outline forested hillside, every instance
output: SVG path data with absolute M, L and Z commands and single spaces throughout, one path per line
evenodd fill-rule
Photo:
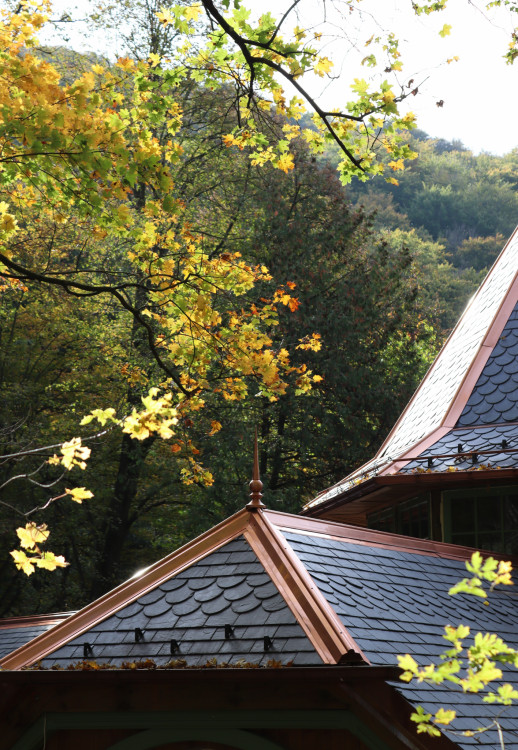
M 411 148 L 419 155 L 417 159 L 408 163 L 405 170 L 397 173 L 398 186 L 376 177 L 367 183 L 357 181 L 348 188 L 347 193 L 353 205 L 374 214 L 374 227 L 394 249 L 406 244 L 417 261 L 416 276 L 427 315 L 443 333 L 453 326 L 469 297 L 487 271 L 516 225 L 518 213 L 518 149 L 500 157 L 485 153 L 475 155 L 458 142 L 447 142 L 417 130 L 408 137 Z M 338 153 L 331 147 L 324 157 L 331 164 L 337 164 Z
M 294 121 L 290 114 L 264 105 L 256 111 L 276 159 L 250 159 L 250 148 L 235 137 L 243 109 L 231 84 L 213 86 L 195 75 L 157 74 L 154 58 L 169 40 L 142 26 L 128 40 L 133 57 L 152 60 L 133 90 L 125 59 L 118 66 L 61 48 L 40 48 L 35 58 L 56 67 L 62 85 L 82 75 L 84 100 L 105 68 L 116 82 L 107 100 L 110 143 L 127 131 L 125 146 L 115 143 L 122 159 L 130 144 L 131 154 L 115 179 L 108 157 L 91 156 L 67 173 L 62 152 L 54 174 L 28 162 L 4 183 L 4 191 L 20 208 L 16 236 L 5 219 L 6 248 L 0 281 L 0 435 L 3 460 L 0 464 L 0 615 L 76 608 L 246 504 L 255 427 L 259 434 L 261 471 L 267 506 L 291 511 L 370 457 L 391 426 L 518 218 L 518 151 L 503 157 L 470 154 L 461 144 L 438 141 L 416 130 L 406 145 L 420 155 L 398 174 L 399 186 L 377 178 L 342 186 L 336 169 L 337 152 L 329 147 L 317 157 L 303 139 L 286 148 Z M 10 559 L 19 511 L 41 506 L 62 490 L 68 473 L 47 462 L 63 441 L 79 434 L 93 452 L 76 482 L 94 495 L 81 504 L 58 500 L 33 518 L 52 529 L 52 546 L 68 559 L 69 567 L 28 577 Z M 121 431 L 105 413 L 101 427 L 79 421 L 94 410 L 110 408 L 116 415 L 134 415 L 146 398 L 146 417 L 134 416 L 131 430 Z M 153 409 L 167 388 L 178 394 L 178 405 L 155 424 Z M 149 144 L 158 144 L 167 154 L 159 161 Z M 145 119 L 131 119 L 144 107 Z M 50 445 L 32 457 L 30 450 Z M 56 151 L 63 147 L 54 132 Z

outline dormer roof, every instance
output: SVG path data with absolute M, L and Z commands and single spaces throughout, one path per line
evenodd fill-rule
M 518 230 L 515 230 L 446 342 L 409 403 L 373 459 L 333 486 L 323 491 L 305 507 L 306 513 L 321 512 L 323 505 L 335 500 L 368 479 L 425 470 L 439 472 L 448 470 L 463 471 L 483 469 L 518 469 L 518 333 Z

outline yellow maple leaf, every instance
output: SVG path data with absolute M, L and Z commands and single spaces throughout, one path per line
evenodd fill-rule
M 171 9 L 163 9 L 156 13 L 158 20 L 165 25 L 174 23 L 175 19 Z
M 117 61 L 117 65 L 123 69 L 124 70 L 130 70 L 135 67 L 135 63 L 131 58 L 125 57 L 123 58 L 119 58 Z
M 183 11 L 184 18 L 188 21 L 193 20 L 197 20 L 201 12 L 202 8 L 201 4 L 195 4 L 186 7 Z
M 78 487 L 71 489 L 65 489 L 65 493 L 70 496 L 73 501 L 81 504 L 83 500 L 92 498 L 94 496 L 91 491 L 87 490 L 83 487 Z
M 16 567 L 21 570 L 27 575 L 31 575 L 35 570 L 35 568 L 31 561 L 27 556 L 22 550 L 14 550 L 9 553 L 14 559 Z
M 315 72 L 318 76 L 322 77 L 329 72 L 333 66 L 333 62 L 326 57 L 322 57 L 318 59 L 313 68 L 313 72 Z
M 43 552 L 40 557 L 32 558 L 31 561 L 39 568 L 45 569 L 51 571 L 52 571 L 59 567 L 62 568 L 68 565 L 63 556 L 57 556 L 51 552 Z
M 208 433 L 210 437 L 220 431 L 222 427 L 221 423 L 216 420 L 212 420 L 211 423 L 211 429 L 209 433 Z
M 280 169 L 284 172 L 287 173 L 294 168 L 293 155 L 291 154 L 284 154 L 275 162 L 275 166 Z
M 456 717 L 456 712 L 453 710 L 447 710 L 440 708 L 435 715 L 435 722 L 439 724 L 447 725 L 451 723 Z
M 388 165 L 391 169 L 395 171 L 400 170 L 404 170 L 404 163 L 403 159 L 398 159 L 396 160 L 390 161 Z
M 26 524 L 25 528 L 21 527 L 16 530 L 18 537 L 19 537 L 21 546 L 27 549 L 33 549 L 37 544 L 45 542 L 50 534 L 45 523 L 39 526 L 32 522 Z

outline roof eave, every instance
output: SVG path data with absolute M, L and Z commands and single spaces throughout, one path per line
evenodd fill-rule
M 441 472 L 426 471 L 417 473 L 405 474 L 400 473 L 373 477 L 351 488 L 346 489 L 339 494 L 314 506 L 307 506 L 301 511 L 301 515 L 316 518 L 323 518 L 331 511 L 340 506 L 353 503 L 357 500 L 372 494 L 383 487 L 407 487 L 413 485 L 417 488 L 438 489 L 449 489 L 453 486 L 487 483 L 499 483 L 509 480 L 518 481 L 518 469 L 507 468 L 505 469 L 470 470 L 467 471 Z

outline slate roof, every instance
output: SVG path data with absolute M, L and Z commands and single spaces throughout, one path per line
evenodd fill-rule
M 518 305 L 516 305 L 511 314 L 470 396 L 456 426 L 466 426 L 507 422 L 518 422 Z
M 47 617 L 8 618 L 0 621 L 0 659 L 20 647 L 24 645 L 34 638 L 42 633 L 46 632 L 67 617 L 68 613 L 59 615 Z
M 458 471 L 470 471 L 482 466 L 490 468 L 513 468 L 518 466 L 518 424 L 499 424 L 480 427 L 466 428 L 455 428 L 400 469 L 400 473 L 409 473 L 428 469 L 428 459 L 431 458 L 433 462 L 431 467 L 434 472 L 446 471 L 452 466 Z
M 447 646 L 442 636 L 445 624 L 468 624 L 474 632 L 496 632 L 518 649 L 518 596 L 505 590 L 493 593 L 488 607 L 476 597 L 448 596 L 448 588 L 465 575 L 464 559 L 470 552 L 464 548 L 268 511 L 240 512 L 226 523 L 234 523 L 236 534 L 230 541 L 212 530 L 188 552 L 192 559 L 178 557 L 180 564 L 154 586 L 148 584 L 163 568 L 164 562 L 132 584 L 131 597 L 113 613 L 110 604 L 124 593 L 124 585 L 74 616 L 78 622 L 93 613 L 90 624 L 78 635 L 63 642 L 60 632 L 71 632 L 74 617 L 2 662 L 7 668 L 17 660 L 18 667 L 31 663 L 38 641 L 44 645 L 43 667 L 64 666 L 83 658 L 85 642 L 91 647 L 90 660 L 116 663 L 151 658 L 159 664 L 171 660 L 171 640 L 177 641 L 174 657 L 184 658 L 189 664 L 202 665 L 213 656 L 220 662 L 245 661 L 263 665 L 267 659 L 317 667 L 325 662 L 315 644 L 326 636 L 329 626 L 319 632 L 300 608 L 303 596 L 300 584 L 306 575 L 314 612 L 323 600 L 319 618 L 327 606 L 341 624 L 344 643 L 352 641 L 368 666 L 396 666 L 398 654 L 411 653 L 422 665 L 432 662 Z M 482 702 L 478 696 L 460 691 L 398 682 L 392 685 L 410 703 L 434 712 L 441 706 L 454 707 L 458 713 L 457 729 L 470 729 L 495 715 L 495 708 Z M 517 746 L 518 706 L 508 708 L 501 719 L 508 749 Z M 488 748 L 498 746 L 494 733 L 486 732 L 476 742 Z M 469 738 L 456 739 L 466 749 L 474 742 Z M 504 678 L 518 687 L 518 677 L 512 673 Z M 274 648 L 265 651 L 265 635 L 270 638 Z M 136 628 L 140 628 L 143 637 L 136 639 Z M 326 663 L 342 663 L 338 656 Z M 209 541 L 214 547 L 201 547 Z M 233 629 L 225 634 L 225 625 Z
M 467 573 L 462 561 L 397 549 L 386 549 L 376 546 L 300 533 L 285 532 L 285 536 L 347 628 L 373 665 L 395 665 L 397 654 L 410 653 L 422 665 L 432 663 L 448 645 L 442 636 L 446 624 L 468 624 L 474 632 L 497 632 L 510 645 L 518 648 L 518 595 L 498 590 L 490 597 L 490 606 L 485 606 L 483 600 L 461 595 L 450 597 L 447 590 Z M 434 712 L 442 706 L 456 708 L 458 718 L 452 727 L 459 730 L 472 729 L 495 716 L 499 709 L 482 702 L 478 696 L 435 686 L 395 683 L 396 689 L 413 705 L 422 705 L 427 711 Z M 506 734 L 506 748 L 518 747 L 518 706 L 512 706 L 504 714 L 500 722 Z M 494 730 L 475 738 L 455 738 L 459 745 L 467 747 L 475 743 L 487 747 L 498 746 L 498 738 Z M 511 682 L 518 690 L 518 672 L 506 673 L 504 681 Z
M 424 466 L 422 461 L 405 466 L 409 459 L 432 456 L 447 452 L 457 438 L 445 434 L 459 427 L 472 428 L 472 432 L 463 432 L 462 440 L 480 449 L 484 436 L 492 444 L 501 430 L 501 425 L 518 421 L 518 230 L 515 231 L 456 326 L 404 412 L 374 458 L 340 482 L 321 493 L 305 507 L 308 512 L 346 492 L 368 477 L 399 472 L 407 473 L 418 466 Z M 490 463 L 503 468 L 518 468 L 518 453 L 510 453 Z M 453 463 L 434 462 L 433 471 L 442 471 Z M 477 428 L 489 425 L 495 426 L 493 432 L 482 433 Z M 506 434 L 509 440 L 517 437 L 515 428 Z M 456 463 L 456 470 L 467 468 Z
M 184 659 L 190 665 L 202 665 L 212 658 L 230 663 L 241 660 L 262 665 L 272 659 L 286 663 L 292 661 L 297 665 L 323 664 L 320 658 L 247 542 L 241 536 L 150 591 L 42 660 L 42 667 L 57 665 L 65 667 L 86 657 L 100 663 L 120 664 L 124 662 L 151 659 L 158 664 L 164 664 L 174 659 Z M 138 627 L 142 633 L 142 639 L 136 642 L 135 631 Z M 265 651 L 264 637 L 271 639 L 271 645 Z M 85 653 L 85 643 L 89 644 L 92 650 Z M 226 635 L 225 626 L 232 628 Z

